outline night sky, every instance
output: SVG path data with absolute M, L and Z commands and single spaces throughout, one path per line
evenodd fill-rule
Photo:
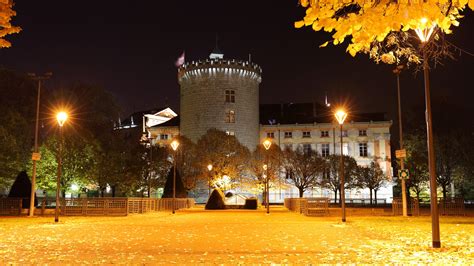
M 23 28 L 22 33 L 7 37 L 12 43 L 12 48 L 0 50 L 0 61 L 3 66 L 21 72 L 54 72 L 54 77 L 46 83 L 50 90 L 66 87 L 81 81 L 101 86 L 112 92 L 117 98 L 123 110 L 123 117 L 131 112 L 169 104 L 174 109 L 179 110 L 178 87 L 174 62 L 182 51 L 186 50 L 186 61 L 206 58 L 215 46 L 216 33 L 219 38 L 219 48 L 225 53 L 225 58 L 246 59 L 250 53 L 253 60 L 263 68 L 263 81 L 260 88 L 260 103 L 324 101 L 325 91 L 333 105 L 343 101 L 349 103 L 353 112 L 387 112 L 390 119 L 396 120 L 396 80 L 391 71 L 394 66 L 378 65 L 370 61 L 367 55 L 359 55 L 354 59 L 345 50 L 347 43 L 335 47 L 317 48 L 331 37 L 328 33 L 293 28 L 293 22 L 302 18 L 304 11 L 295 0 L 219 1 L 69 1 L 50 0 L 46 1 L 17 0 L 15 9 L 18 13 L 13 23 Z M 474 56 L 463 55 L 454 61 L 447 59 L 445 64 L 432 71 L 432 95 L 439 95 L 458 105 L 472 110 L 474 62 Z M 422 74 L 404 73 L 401 78 L 404 106 L 424 105 Z M 474 13 L 469 11 L 450 37 L 450 41 L 474 54 Z

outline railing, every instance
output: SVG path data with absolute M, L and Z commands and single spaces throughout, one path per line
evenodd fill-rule
M 362 205 L 367 206 L 371 204 L 370 198 L 345 198 L 346 207 L 347 206 L 351 206 Z M 372 201 L 372 205 L 385 205 L 387 204 L 387 200 L 384 198 L 375 200 L 373 197 Z M 339 198 L 336 202 L 333 197 L 329 199 L 330 204 L 340 204 L 340 200 Z
M 0 215 L 21 215 L 22 207 L 22 198 L 0 198 Z
M 61 201 L 61 214 L 67 216 L 92 216 L 96 215 L 107 216 L 125 216 L 129 214 L 140 214 L 155 211 L 171 210 L 173 206 L 173 199 L 137 198 L 80 198 L 76 199 L 66 199 Z M 180 198 L 176 200 L 176 209 L 190 208 L 194 206 L 194 199 L 184 199 Z
M 408 203 L 407 214 L 415 216 L 419 216 L 420 214 L 419 203 L 417 199 L 415 198 L 410 198 Z M 402 199 L 400 198 L 393 198 L 392 203 L 392 213 L 394 216 L 399 215 L 403 215 L 403 210 Z
M 97 215 L 102 216 L 126 216 L 128 213 L 128 209 L 127 198 L 78 198 L 74 199 L 63 199 L 61 202 L 61 214 L 67 216 L 93 216 Z
M 310 215 L 329 214 L 329 198 L 284 198 L 284 205 L 288 210 L 293 211 L 299 213 L 303 213 L 308 216 Z
M 447 198 L 445 202 L 443 198 L 438 198 L 438 209 L 440 215 L 454 215 L 458 216 L 461 215 L 465 215 L 465 203 L 463 198 Z M 420 215 L 420 205 L 426 207 L 430 206 L 430 198 L 420 198 L 421 203 L 415 198 L 410 198 L 409 203 L 408 214 L 415 215 Z M 392 207 L 392 211 L 393 215 L 402 215 L 402 205 L 401 198 L 393 198 Z
M 465 215 L 465 210 L 464 199 L 462 198 L 447 198 L 445 202 L 442 198 L 439 202 L 439 213 L 442 215 L 455 215 L 459 216 L 461 215 Z

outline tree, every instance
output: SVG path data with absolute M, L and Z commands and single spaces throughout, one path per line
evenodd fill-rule
M 35 88 L 33 83 L 24 76 L 5 69 L 0 69 L 0 112 L 2 115 L 0 117 L 0 190 L 8 190 L 19 172 L 27 169 L 27 164 L 31 159 L 31 150 L 33 142 L 33 118 L 35 103 Z
M 226 176 L 230 179 L 230 183 L 234 186 L 236 179 L 240 181 L 242 176 L 246 173 L 248 161 L 250 157 L 250 153 L 248 149 L 239 142 L 235 136 L 231 136 L 222 131 L 215 129 L 209 129 L 206 134 L 199 139 L 197 145 L 198 157 L 203 170 L 209 164 L 213 164 L 212 175 L 212 183 Z
M 13 1 L 2 1 L 0 4 L 0 18 L 1 16 L 0 23 L 0 48 L 7 48 L 11 47 L 11 43 L 3 38 L 7 35 L 8 35 L 21 32 L 21 28 L 12 25 L 11 22 L 12 17 L 16 15 L 16 13 L 13 9 L 14 4 Z
M 389 181 L 389 179 L 383 172 L 377 160 L 378 159 L 373 159 L 368 167 L 362 166 L 358 166 L 358 175 L 356 183 L 358 187 L 363 188 L 368 188 L 370 195 L 370 203 L 372 206 L 372 191 L 374 191 L 375 197 L 375 203 L 377 203 L 377 191 L 382 187 L 385 182 Z
M 332 190 L 334 193 L 334 199 L 337 203 L 337 192 L 340 191 L 341 182 L 340 175 L 340 155 L 331 155 L 326 158 L 326 163 L 321 183 L 322 187 Z M 357 164 L 354 158 L 343 154 L 344 158 L 344 176 L 345 184 L 344 188 L 347 189 L 353 188 L 355 185 L 355 178 L 357 174 Z
M 306 154 L 300 146 L 295 150 L 289 149 L 285 149 L 284 153 L 284 166 L 287 172 L 287 178 L 291 180 L 291 182 L 294 186 L 298 188 L 299 192 L 299 197 L 302 198 L 305 191 L 309 188 L 314 187 L 321 183 L 322 179 L 321 179 L 325 166 L 325 160 L 317 154 L 317 152 L 312 151 Z
M 348 0 L 343 2 L 336 0 L 300 0 L 299 2 L 306 10 L 306 14 L 303 20 L 295 22 L 295 27 L 312 26 L 313 30 L 320 31 L 334 32 L 331 42 L 335 45 L 342 44 L 347 37 L 351 40 L 346 50 L 354 57 L 357 53 L 374 54 L 381 54 L 375 58 L 383 57 L 382 61 L 386 63 L 398 63 L 400 57 L 406 57 L 413 62 L 419 62 L 419 57 L 408 50 L 399 49 L 385 53 L 376 49 L 378 44 L 383 43 L 387 45 L 393 45 L 391 38 L 403 35 L 410 30 L 429 30 L 433 25 L 437 26 L 435 35 L 439 36 L 443 33 L 447 34 L 451 33 L 451 26 L 459 26 L 458 20 L 463 16 L 458 13 L 468 7 L 474 11 L 474 0 L 456 1 L 447 0 L 421 1 L 381 1 L 375 2 L 359 0 Z M 327 42 L 320 46 L 327 46 Z M 413 54 L 416 58 L 409 58 Z
M 407 157 L 405 163 L 405 168 L 409 170 L 409 178 L 406 183 L 408 191 L 412 190 L 416 195 L 418 203 L 420 199 L 420 194 L 426 189 L 429 176 L 427 161 L 428 161 L 427 155 L 426 140 L 422 134 L 406 134 L 404 141 L 404 147 L 407 151 Z
M 95 172 L 96 163 L 97 145 L 95 142 L 72 134 L 68 135 L 66 130 L 63 144 L 62 163 L 63 161 L 62 173 L 60 181 L 61 191 L 64 197 L 66 192 L 71 190 L 71 185 L 75 184 L 81 188 L 85 188 L 91 183 L 92 177 Z M 39 188 L 52 190 L 56 188 L 57 168 L 59 140 L 56 136 L 52 135 L 46 141 L 39 149 L 42 157 L 38 164 L 37 175 Z
M 187 191 L 189 191 L 195 188 L 197 184 L 198 179 L 204 179 L 204 175 L 207 164 L 198 156 L 198 149 L 197 145 L 187 138 L 183 136 L 179 136 L 176 138 L 180 144 L 177 151 L 177 163 L 177 169 L 180 173 L 185 187 Z M 172 154 L 175 152 L 168 146 L 168 154 Z
M 265 204 L 266 196 L 264 186 L 265 186 L 266 178 L 268 178 L 269 186 L 273 183 L 279 179 L 280 169 L 282 165 L 282 153 L 280 148 L 277 144 L 273 143 L 267 151 L 262 144 L 257 145 L 255 150 L 252 155 L 249 165 L 250 171 L 252 174 L 250 178 L 246 178 L 241 181 L 241 186 L 247 186 L 251 190 L 256 190 L 257 193 L 263 192 L 262 196 L 263 198 L 263 204 Z M 265 165 L 267 165 L 267 170 L 265 171 L 263 167 Z M 263 177 L 265 173 L 266 177 Z

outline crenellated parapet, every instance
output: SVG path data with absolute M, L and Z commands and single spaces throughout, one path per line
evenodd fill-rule
M 252 62 L 232 59 L 233 60 L 225 59 L 207 59 L 205 60 L 193 61 L 183 64 L 178 70 L 179 82 L 189 79 L 206 77 L 221 76 L 238 77 L 256 81 L 260 84 L 261 80 L 262 70 L 260 66 Z

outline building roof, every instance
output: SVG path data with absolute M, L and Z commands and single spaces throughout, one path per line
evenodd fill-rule
M 260 104 L 260 124 L 264 125 L 285 124 L 299 124 L 322 123 L 330 123 L 334 122 L 334 118 L 332 109 L 321 104 L 317 103 L 287 103 L 283 104 Z M 386 114 L 384 113 L 354 113 L 356 114 L 349 114 L 348 121 L 353 122 L 385 121 L 387 121 Z

